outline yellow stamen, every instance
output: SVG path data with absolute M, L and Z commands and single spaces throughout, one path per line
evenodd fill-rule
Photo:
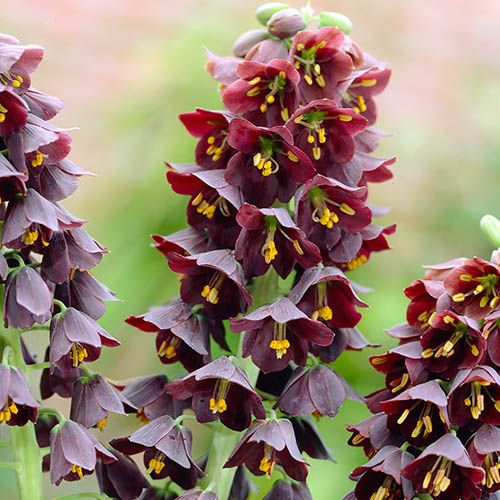
M 295 163 L 297 163 L 299 160 L 297 156 L 291 151 L 290 150 L 287 152 L 287 156 L 289 160 Z
M 105 418 L 104 418 L 97 422 L 96 426 L 101 432 L 108 424 L 107 419 Z
M 342 114 L 338 116 L 338 119 L 343 122 L 348 122 L 352 121 L 353 117 L 349 115 L 343 114 Z
M 341 203 L 340 207 L 339 207 L 341 211 L 347 215 L 352 216 L 356 214 L 355 210 L 347 204 L 343 202 L 344 203 Z
M 70 471 L 70 472 L 75 473 L 78 475 L 79 479 L 81 479 L 83 478 L 83 474 L 82 467 L 76 465 L 72 465 Z
M 363 79 L 362 81 L 361 79 L 360 85 L 365 88 L 367 88 L 372 87 L 376 85 L 377 81 L 376 79 Z

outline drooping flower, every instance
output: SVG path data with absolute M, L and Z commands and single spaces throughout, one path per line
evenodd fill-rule
M 29 421 L 35 422 L 37 418 L 39 405 L 33 397 L 30 388 L 26 379 L 20 370 L 13 366 L 0 365 L 0 424 L 5 423 L 10 426 L 23 426 Z
M 415 280 L 404 290 L 404 294 L 411 300 L 407 308 L 406 318 L 409 325 L 421 328 L 425 328 L 429 325 L 429 321 L 431 317 L 436 310 L 437 300 L 442 296 L 445 291 L 442 283 L 438 281 L 426 280 Z
M 290 482 L 283 480 L 277 480 L 272 486 L 264 498 L 264 500 L 312 500 L 311 494 L 305 482 Z
M 296 226 L 286 209 L 280 208 L 259 209 L 251 204 L 245 203 L 239 211 L 236 220 L 241 225 L 242 230 L 236 242 L 235 251 L 236 258 L 242 262 L 242 266 L 246 277 L 261 276 L 272 266 L 282 278 L 286 278 L 297 263 L 304 268 L 312 267 L 321 261 L 320 251 L 315 245 L 307 240 L 303 231 Z
M 199 422 L 209 422 L 218 419 L 225 425 L 231 429 L 240 431 L 249 427 L 252 413 L 256 418 L 265 418 L 265 410 L 262 404 L 262 399 L 257 394 L 251 385 L 244 371 L 233 364 L 229 358 L 223 356 L 178 380 L 170 382 L 165 389 L 176 399 L 187 399 L 192 397 L 192 407 Z
M 240 188 L 245 201 L 260 207 L 270 206 L 276 199 L 285 203 L 291 199 L 299 182 L 304 182 L 312 177 L 315 172 L 314 168 L 305 153 L 294 145 L 291 133 L 284 127 L 265 128 L 256 126 L 244 119 L 236 118 L 230 123 L 228 140 L 230 145 L 238 151 L 230 160 L 227 167 L 225 177 L 230 184 Z
M 484 479 L 483 486 L 487 492 L 495 492 L 500 490 L 500 476 L 498 463 L 500 463 L 500 430 L 497 426 L 485 424 L 475 433 L 468 446 L 468 452 L 473 464 L 482 468 L 484 472 Z M 491 498 L 483 493 L 483 498 Z
M 209 250 L 208 236 L 204 231 L 187 228 L 171 234 L 167 236 L 157 235 L 152 236 L 155 248 L 159 251 L 166 257 L 171 252 L 178 253 L 182 255 L 192 255 L 205 252 Z
M 168 255 L 168 262 L 171 269 L 175 272 L 182 274 L 180 293 L 182 300 L 190 305 L 202 304 L 207 314 L 215 319 L 225 319 L 244 311 L 252 302 L 251 296 L 243 284 L 243 272 L 239 264 L 229 250 L 215 250 L 208 252 L 191 256 L 184 256 L 172 253 Z
M 204 475 L 202 470 L 196 465 L 191 456 L 192 438 L 190 430 L 185 427 L 177 425 L 171 417 L 165 415 L 154 420 L 131 435 L 127 438 L 113 439 L 110 444 L 119 451 L 127 455 L 133 455 L 144 452 L 143 460 L 149 475 L 154 479 L 162 479 L 168 477 L 185 489 L 193 488 L 198 478 Z
M 276 420 L 255 420 L 231 454 L 224 466 L 225 468 L 239 466 L 244 464 L 256 476 L 264 475 L 271 476 L 276 463 L 281 465 L 288 476 L 298 481 L 305 481 L 308 472 L 306 463 L 298 450 L 292 425 L 288 420 L 284 419 Z
M 73 481 L 81 479 L 86 475 L 91 474 L 94 470 L 96 466 L 98 457 L 105 463 L 116 461 L 116 457 L 103 446 L 99 442 L 95 437 L 80 424 L 69 420 L 67 420 L 53 428 L 50 437 L 50 476 L 52 484 L 59 485 L 62 480 L 69 481 Z
M 46 368 L 42 371 L 42 375 L 40 381 L 40 392 L 42 399 L 47 399 L 51 397 L 55 394 L 63 398 L 70 398 L 72 395 L 72 389 L 75 381 L 84 375 L 84 374 L 80 367 L 73 368 L 68 370 L 62 370 L 56 366 L 51 370 L 50 368 Z M 45 355 L 45 361 L 49 361 L 50 355 L 50 346 L 48 346 Z
M 274 372 L 284 369 L 292 359 L 299 366 L 305 366 L 308 352 L 308 342 L 320 345 L 328 345 L 332 342 L 334 335 L 330 329 L 320 322 L 309 318 L 301 311 L 287 298 L 282 298 L 271 304 L 260 307 L 243 318 L 231 318 L 231 328 L 233 332 L 244 332 L 243 347 L 243 355 L 252 357 L 253 362 L 264 372 Z

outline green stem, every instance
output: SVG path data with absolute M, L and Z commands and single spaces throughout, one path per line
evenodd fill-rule
M 0 468 L 8 468 L 13 469 L 17 471 L 20 469 L 21 464 L 17 462 L 0 462 Z
M 214 434 L 205 471 L 206 475 L 202 484 L 206 488 L 213 483 L 213 491 L 217 496 L 219 500 L 228 500 L 236 469 L 237 468 L 222 468 L 237 444 L 242 434 L 238 433 L 219 424 L 219 428 Z M 271 267 L 266 274 L 258 278 L 256 278 L 252 288 L 253 302 L 253 309 L 270 302 L 276 299 L 279 292 L 278 281 L 278 276 Z M 242 346 L 243 334 L 241 334 L 237 356 L 239 366 L 245 371 L 252 386 L 255 386 L 259 371 L 258 367 L 253 363 L 250 357 L 242 358 Z
M 14 426 L 10 428 L 10 436 L 11 450 L 14 462 L 19 463 L 20 467 L 16 468 L 20 500 L 43 500 L 43 489 L 42 466 L 40 453 L 36 438 L 33 422 L 29 422 L 21 427 Z M 12 330 L 3 331 L 3 337 L 10 346 L 12 350 L 12 360 L 11 364 L 17 367 L 27 377 L 29 372 L 28 368 L 24 361 L 21 348 L 19 332 Z
M 27 366 L 27 370 L 31 372 L 32 371 L 42 370 L 46 369 L 50 367 L 50 363 L 48 362 L 38 362 L 40 363 L 36 363 L 28 365 Z

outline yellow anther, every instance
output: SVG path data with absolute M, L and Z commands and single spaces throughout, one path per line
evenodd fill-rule
M 290 343 L 287 339 L 279 340 L 274 339 L 270 342 L 269 347 L 274 350 L 275 350 L 276 357 L 277 359 L 281 359 L 287 352 L 290 347 Z
M 362 87 L 367 88 L 375 86 L 377 84 L 377 80 L 375 79 L 364 79 L 362 80 L 361 80 L 360 84 Z
M 354 446 L 355 446 L 361 443 L 367 439 L 362 435 L 358 433 L 353 437 L 351 441 Z
M 210 287 L 209 285 L 205 285 L 201 293 L 201 296 L 204 298 L 208 297 L 208 296 L 210 292 Z
M 489 301 L 489 297 L 486 295 L 482 297 L 479 304 L 481 308 L 485 308 Z
M 261 153 L 256 153 L 253 157 L 253 162 L 254 166 L 258 166 L 262 159 L 262 157 Z
M 281 70 L 278 75 L 280 79 L 285 80 L 287 79 L 287 75 L 286 75 L 285 71 Z
M 212 412 L 213 414 L 226 412 L 227 408 L 227 404 L 224 398 L 220 398 L 216 400 L 216 399 L 212 397 L 209 402 L 209 408 Z
M 400 425 L 406 420 L 409 415 L 410 412 L 409 409 L 405 409 L 399 418 L 398 417 L 397 424 Z
M 278 254 L 275 243 L 273 240 L 271 240 L 266 242 L 262 249 L 262 254 L 264 257 L 266 264 L 270 264 L 276 257 Z
M 339 120 L 343 122 L 348 122 L 352 121 L 353 117 L 350 115 L 344 114 L 340 114 L 338 117 Z
M 360 112 L 365 112 L 367 109 L 366 102 L 363 96 L 357 96 L 356 101 Z
M 323 144 L 326 142 L 326 132 L 324 128 L 321 128 L 317 130 L 319 141 L 322 145 Z
M 287 156 L 289 160 L 295 163 L 297 163 L 299 160 L 297 156 L 291 151 L 290 150 L 287 152 Z
M 289 117 L 289 112 L 287 107 L 286 107 L 282 109 L 280 114 L 281 114 L 283 121 L 288 121 Z
M 339 208 L 340 210 L 341 211 L 347 215 L 352 216 L 356 214 L 355 210 L 346 203 L 342 202 Z
M 5 121 L 6 117 L 6 115 L 4 113 L 0 112 L 0 123 L 3 123 Z
M 248 91 L 247 91 L 246 95 L 249 97 L 254 97 L 260 94 L 260 88 L 258 87 L 253 87 L 253 88 Z
M 39 236 L 39 234 L 38 230 L 31 231 L 27 228 L 23 234 L 22 239 L 22 240 L 24 244 L 29 246 L 34 244 L 37 240 Z
M 484 290 L 484 286 L 480 284 L 478 285 L 477 285 L 474 291 L 474 294 L 477 295 L 483 292 Z
M 446 315 L 445 315 L 443 319 L 443 321 L 447 324 L 453 324 L 455 320 L 452 316 Z
M 293 246 L 295 250 L 299 255 L 303 255 L 304 253 L 304 252 L 298 240 L 294 239 L 293 241 L 292 239 Z
M 469 274 L 461 274 L 459 278 L 461 281 L 468 282 L 472 281 L 472 276 Z
M 470 346 L 471 351 L 473 355 L 473 356 L 477 357 L 479 355 L 479 351 L 478 347 L 474 344 Z
M 248 82 L 249 85 L 252 86 L 256 85 L 256 84 L 260 83 L 261 79 L 261 77 L 257 76 Z
M 70 352 L 69 353 L 69 358 L 72 362 L 73 367 L 78 367 L 80 363 L 84 361 L 88 356 L 88 353 L 86 349 L 76 345 L 77 344 L 73 344 Z
M 269 476 L 272 474 L 274 467 L 275 463 L 276 462 L 266 457 L 263 457 L 259 465 L 259 469 L 264 472 Z
M 266 113 L 268 109 L 267 104 L 263 103 L 260 106 L 260 110 L 262 113 Z
M 307 140 L 309 144 L 313 144 L 315 142 L 315 138 L 314 137 L 312 134 L 309 134 L 307 138 Z
M 202 193 L 198 193 L 198 195 L 193 199 L 191 203 L 193 206 L 197 206 L 203 201 L 203 197 Z
M 107 419 L 105 418 L 104 418 L 97 422 L 96 426 L 101 432 L 108 424 Z
M 496 308 L 498 305 L 500 301 L 500 297 L 498 296 L 497 296 L 493 298 L 492 299 L 490 302 L 490 308 Z
M 411 434 L 411 437 L 414 438 L 418 437 L 420 434 L 424 426 L 423 420 L 421 420 L 419 419 L 416 424 Z
M 423 489 L 427 489 L 430 484 L 430 482 L 432 478 L 432 472 L 430 471 L 429 470 L 426 474 L 422 485 Z
M 275 102 L 275 98 L 274 95 L 270 94 L 272 95 L 268 95 L 266 98 L 267 103 L 272 104 Z
M 494 407 L 495 405 L 495 410 L 500 413 L 500 401 L 495 401 Z
M 82 479 L 83 477 L 83 473 L 82 468 L 81 466 L 73 465 L 72 464 L 70 471 L 70 472 L 75 473 L 78 475 L 79 479 Z
M 346 266 L 348 270 L 353 270 L 357 269 L 367 262 L 368 260 L 366 256 L 367 255 L 361 255 L 358 257 L 356 257 L 347 263 Z
M 326 321 L 328 321 L 332 319 L 333 315 L 332 309 L 328 306 L 324 306 L 318 309 L 318 316 L 322 319 Z
M 302 64 L 298 61 L 295 61 L 294 65 L 295 69 L 300 69 L 301 65 Z
M 429 348 L 422 351 L 421 355 L 423 359 L 431 358 L 434 354 L 434 353 L 433 349 Z
M 321 157 L 321 149 L 318 147 L 313 147 L 313 156 L 315 160 L 319 160 Z
M 215 288 L 211 288 L 209 293 L 206 299 L 209 303 L 216 304 L 218 303 L 219 299 L 218 294 L 218 290 L 214 287 Z
M 320 75 L 321 73 L 321 67 L 320 65 L 316 63 L 314 66 L 314 72 L 316 75 Z
M 160 474 L 165 465 L 165 464 L 162 459 L 156 458 L 154 458 L 149 461 L 147 473 L 150 474 L 153 472 L 158 475 Z M 163 457 L 163 454 L 159 455 Z
M 315 78 L 316 82 L 321 88 L 325 88 L 326 87 L 326 83 L 325 79 L 323 75 L 320 75 Z
M 319 220 L 320 224 L 325 225 L 326 225 L 330 222 L 331 212 L 326 206 Z
M 298 43 L 296 47 L 297 52 L 298 51 L 300 51 L 304 50 L 305 46 L 303 43 Z
M 207 142 L 208 144 L 213 145 L 215 142 L 215 137 L 213 136 L 209 136 L 207 140 Z
M 203 215 L 205 215 L 208 219 L 212 219 L 214 217 L 216 209 L 217 208 L 216 205 L 209 205 L 208 207 L 203 210 Z
M 304 119 L 304 115 L 302 114 L 298 116 L 294 119 L 294 123 L 298 124 Z
M 308 85 L 312 85 L 313 84 L 313 80 L 312 80 L 311 76 L 306 73 L 305 75 L 304 73 L 304 79 Z

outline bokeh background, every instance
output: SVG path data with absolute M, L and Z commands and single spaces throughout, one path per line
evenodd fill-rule
M 185 226 L 185 199 L 172 193 L 165 180 L 163 161 L 191 162 L 195 142 L 176 119 L 178 114 L 198 107 L 217 108 L 220 104 L 215 84 L 204 70 L 204 45 L 217 53 L 229 54 L 233 41 L 243 31 L 256 27 L 254 13 L 259 1 L 203 0 L 3 0 L 0 9 L 0 30 L 14 35 L 26 43 L 38 43 L 46 47 L 46 58 L 34 78 L 34 86 L 64 99 L 66 108 L 56 121 L 57 125 L 81 128 L 74 133 L 72 159 L 99 176 L 84 179 L 78 192 L 65 205 L 88 222 L 87 230 L 112 251 L 94 274 L 117 292 L 123 302 L 111 304 L 101 323 L 124 344 L 121 349 L 107 351 L 97 368 L 115 380 L 163 371 L 154 354 L 154 337 L 142 334 L 125 325 L 122 319 L 175 296 L 177 283 L 161 255 L 150 248 L 150 233 L 168 233 Z M 364 298 L 371 305 L 360 326 L 367 337 L 385 348 L 392 344 L 382 331 L 404 319 L 405 300 L 400 290 L 423 273 L 420 265 L 443 261 L 461 255 L 487 257 L 491 249 L 478 228 L 482 213 L 499 213 L 500 149 L 499 95 L 500 3 L 496 0 L 441 0 L 437 2 L 417 0 L 314 0 L 316 10 L 335 10 L 349 16 L 353 22 L 352 37 L 367 51 L 390 63 L 394 77 L 385 94 L 379 98 L 379 128 L 393 132 L 379 151 L 381 155 L 398 155 L 394 180 L 371 189 L 372 202 L 393 208 L 386 221 L 398 223 L 398 233 L 391 238 L 392 251 L 374 257 L 369 264 L 355 273 L 355 280 L 375 290 Z M 359 450 L 346 446 L 345 423 L 356 423 L 367 415 L 361 404 L 346 403 L 337 419 L 319 423 L 338 463 L 312 461 L 309 484 L 315 500 L 339 500 L 352 486 L 347 476 L 352 468 L 364 460 Z M 366 361 L 371 352 L 346 353 L 335 366 L 360 393 L 368 393 L 383 382 Z M 16 499 L 14 476 L 3 470 L 0 476 L 1 498 Z M 136 425 L 132 417 L 113 419 L 113 432 L 127 433 Z M 57 491 L 47 485 L 47 498 L 81 490 L 82 485 L 65 484 Z M 198 455 L 208 444 L 210 436 L 195 427 Z M 45 341 L 39 334 L 30 340 L 38 348 Z M 84 479 L 89 491 L 95 490 L 95 479 Z M 260 483 L 264 489 L 253 498 L 262 498 L 269 483 Z M 300 8 L 301 2 L 291 0 L 290 4 Z M 64 409 L 65 402 L 53 401 Z

